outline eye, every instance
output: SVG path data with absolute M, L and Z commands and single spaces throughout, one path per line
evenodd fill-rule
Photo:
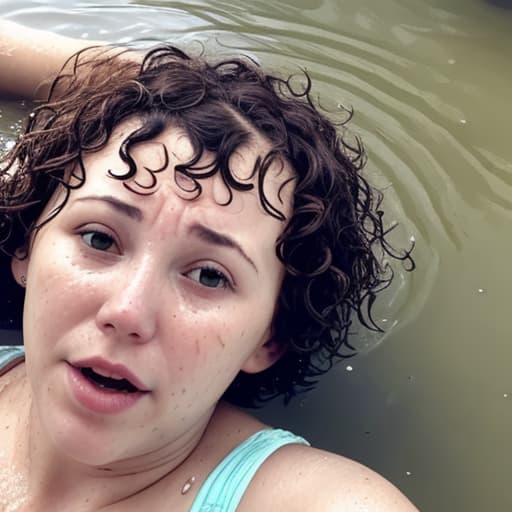
M 211 288 L 225 288 L 229 287 L 229 282 L 225 275 L 217 269 L 209 267 L 201 267 L 192 270 L 186 274 L 189 278 L 197 282 L 203 286 Z
M 80 234 L 81 238 L 87 245 L 96 250 L 101 251 L 108 251 L 115 243 L 114 239 L 110 236 L 102 232 L 98 231 L 88 231 Z

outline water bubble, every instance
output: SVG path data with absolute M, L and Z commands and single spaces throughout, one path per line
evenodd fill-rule
M 452 58 L 450 59 L 448 59 L 448 63 L 452 65 L 456 63 L 456 60 Z
M 406 476 L 410 476 L 413 474 L 409 471 L 406 471 Z
M 467 122 L 467 120 L 465 119 L 461 119 L 460 122 L 461 124 L 465 125 Z
M 507 399 L 509 396 L 509 394 L 508 393 L 504 393 L 503 396 L 503 398 Z
M 348 366 L 347 364 L 346 369 L 348 372 L 352 372 L 353 371 L 353 367 L 349 365 Z
M 485 294 L 486 292 L 487 291 L 483 288 L 478 288 L 477 292 L 480 294 Z

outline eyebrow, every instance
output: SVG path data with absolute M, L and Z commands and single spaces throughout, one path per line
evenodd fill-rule
M 228 248 L 236 250 L 254 269 L 258 273 L 257 266 L 238 243 L 233 238 L 198 223 L 194 223 L 189 229 L 189 233 L 210 244 Z M 113 196 L 106 195 L 104 196 L 87 196 L 76 199 L 76 202 L 87 201 L 101 201 L 105 202 L 121 213 L 138 222 L 142 221 L 144 217 L 142 210 L 137 207 L 120 200 Z
M 227 235 L 220 233 L 201 224 L 195 223 L 189 229 L 189 233 L 193 234 L 202 240 L 210 244 L 230 248 L 236 250 L 254 269 L 258 274 L 258 269 L 254 262 L 237 242 L 232 238 Z
M 82 197 L 75 200 L 78 201 L 88 201 L 92 200 L 97 201 L 102 201 L 107 203 L 119 212 L 139 222 L 143 220 L 144 216 L 142 210 L 137 207 L 124 202 L 112 196 L 105 195 L 107 196 L 90 196 Z

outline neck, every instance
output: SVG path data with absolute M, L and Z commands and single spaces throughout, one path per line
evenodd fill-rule
M 37 511 L 52 510 L 95 511 L 112 505 L 124 503 L 156 486 L 163 479 L 181 482 L 186 474 L 186 468 L 181 469 L 200 443 L 213 411 L 197 424 L 196 428 L 190 429 L 180 437 L 150 453 L 100 466 L 91 466 L 74 460 L 61 451 L 41 424 L 36 407 L 31 403 L 28 415 L 27 439 L 25 457 L 25 467 L 29 469 L 27 473 L 30 484 L 28 494 L 30 503 L 37 504 Z

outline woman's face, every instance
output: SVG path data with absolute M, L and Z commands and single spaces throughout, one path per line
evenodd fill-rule
M 12 260 L 15 277 L 27 276 L 24 328 L 28 372 L 42 428 L 65 453 L 82 462 L 100 466 L 131 458 L 130 464 L 154 464 L 202 432 L 219 398 L 240 370 L 257 373 L 271 365 L 280 355 L 279 345 L 271 339 L 271 322 L 284 271 L 275 254 L 275 244 L 284 224 L 263 212 L 256 192 L 234 193 L 232 203 L 223 207 L 228 192 L 218 176 L 201 181 L 203 192 L 197 200 L 188 200 L 175 182 L 174 164 L 186 162 L 192 153 L 188 138 L 178 128 L 169 128 L 154 140 L 138 145 L 131 152 L 137 164 L 137 176 L 127 184 L 136 190 L 152 181 L 148 169 L 158 169 L 164 161 L 163 144 L 171 157 L 167 169 L 158 174 L 154 193 L 140 196 L 107 175 L 109 169 L 118 174 L 127 171 L 118 154 L 120 143 L 138 124 L 134 121 L 120 125 L 103 151 L 84 156 L 86 183 L 72 193 L 64 209 L 36 234 L 27 260 Z M 262 139 L 233 156 L 232 165 L 238 177 L 248 177 L 258 155 L 266 150 Z M 291 172 L 285 167 L 268 178 L 265 193 L 277 204 L 277 189 Z M 56 204 L 57 196 L 47 207 L 43 216 Z M 284 197 L 290 202 L 288 187 Z

